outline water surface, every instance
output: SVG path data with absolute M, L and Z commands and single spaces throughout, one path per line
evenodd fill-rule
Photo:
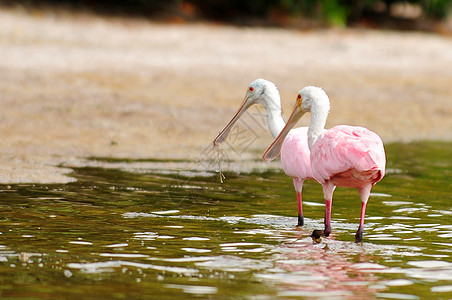
M 148 298 L 171 299 L 179 295 L 189 298 L 240 298 L 375 299 L 452 299 L 452 143 L 413 143 L 387 145 L 388 169 L 386 177 L 374 187 L 368 204 L 363 244 L 358 245 L 353 242 L 359 221 L 360 205 L 357 190 L 337 188 L 333 202 L 333 234 L 319 244 L 313 243 L 309 236 L 313 229 L 322 229 L 324 209 L 321 186 L 313 182 L 306 182 L 304 190 L 305 227 L 296 228 L 296 200 L 291 180 L 279 170 L 241 174 L 225 172 L 226 180 L 221 184 L 216 173 L 157 170 L 131 173 L 119 169 L 87 168 L 74 169 L 73 175 L 78 181 L 64 185 L 19 185 L 1 186 L 0 193 L 1 216 L 0 221 L 0 295 L 4 298 L 125 298 Z

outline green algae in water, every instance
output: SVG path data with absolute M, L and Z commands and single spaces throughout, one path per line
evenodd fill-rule
M 333 235 L 319 244 L 313 244 L 309 236 L 313 229 L 322 228 L 324 210 L 321 186 L 311 181 L 305 183 L 303 196 L 306 225 L 302 228 L 296 228 L 296 199 L 291 179 L 280 172 L 241 174 L 227 173 L 226 183 L 219 183 L 217 174 L 210 177 L 194 176 L 189 177 L 173 173 L 131 173 L 113 169 L 87 168 L 75 169 L 73 176 L 79 181 L 64 185 L 22 185 L 4 186 L 0 192 L 2 215 L 0 219 L 0 295 L 4 298 L 148 298 L 171 299 L 181 295 L 185 298 L 234 298 L 259 297 L 371 299 L 376 298 L 424 299 L 448 299 L 452 297 L 452 196 L 452 143 L 387 144 L 388 172 L 385 178 L 373 188 L 367 211 L 363 245 L 353 243 L 360 216 L 359 196 L 356 190 L 338 188 L 334 194 L 332 218 Z

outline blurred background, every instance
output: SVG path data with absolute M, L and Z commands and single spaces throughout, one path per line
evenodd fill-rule
M 336 0 L 318 0 L 314 1 L 302 0 L 231 0 L 216 0 L 212 1 L 198 0 L 136 0 L 124 1 L 86 0 L 39 0 L 15 1 L 1 0 L 3 6 L 15 6 L 20 5 L 42 9 L 51 7 L 70 10 L 82 10 L 106 15 L 137 16 L 149 18 L 156 20 L 178 22 L 200 20 L 206 20 L 246 25 L 301 26 L 307 27 L 312 25 L 321 26 L 331 25 L 342 26 L 354 25 L 388 27 L 400 29 L 433 29 L 438 21 L 446 20 L 451 11 L 450 0 L 356 0 L 352 1 Z
M 64 166 L 84 166 L 90 157 L 105 157 L 139 159 L 184 159 L 195 161 L 204 159 L 216 135 L 232 117 L 244 97 L 248 84 L 257 78 L 264 78 L 274 82 L 280 90 L 285 119 L 292 106 L 297 92 L 306 85 L 318 85 L 326 90 L 333 104 L 327 126 L 345 124 L 365 126 L 381 135 L 385 143 L 452 139 L 452 42 L 451 1 L 443 0 L 396 1 L 392 0 L 363 0 L 351 1 L 329 0 L 308 1 L 304 0 L 244 1 L 158 0 L 106 1 L 101 0 L 21 1 L 0 0 L 0 99 L 3 108 L 0 112 L 0 146 L 0 182 L 66 182 Z M 255 108 L 242 125 L 243 131 L 226 145 L 224 151 L 230 158 L 259 161 L 262 153 L 272 140 L 265 124 L 265 112 Z
M 262 299 L 451 299 L 452 283 L 451 239 L 452 235 L 452 30 L 450 0 L 397 1 L 393 0 L 148 0 L 12 1 L 0 0 L 0 283 L 0 299 L 101 299 L 147 299 L 160 294 L 159 299 L 242 299 L 248 297 Z M 357 190 L 340 188 L 334 193 L 333 234 L 319 244 L 312 244 L 311 231 L 323 227 L 324 210 L 321 186 L 308 180 L 302 193 L 307 225 L 295 228 L 297 209 L 292 179 L 283 173 L 279 158 L 266 165 L 261 156 L 273 139 L 267 127 L 265 109 L 256 105 L 237 123 L 219 154 L 211 142 L 236 113 L 251 82 L 260 77 L 274 82 L 280 90 L 284 120 L 293 108 L 298 91 L 308 85 L 321 86 L 332 101 L 326 128 L 341 124 L 364 126 L 379 134 L 385 143 L 387 159 L 386 177 L 373 188 L 366 215 L 364 245 L 353 244 L 360 208 Z M 307 125 L 310 117 L 303 117 L 299 125 Z M 221 179 L 219 169 L 227 176 L 223 185 Z

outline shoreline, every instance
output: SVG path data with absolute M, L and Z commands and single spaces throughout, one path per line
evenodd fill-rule
M 196 161 L 234 114 L 243 98 L 247 84 L 260 77 L 273 81 L 280 89 L 285 120 L 295 100 L 294 96 L 305 84 L 322 86 L 330 97 L 332 106 L 327 127 L 339 124 L 360 125 L 379 133 L 385 143 L 425 140 L 452 141 L 452 69 L 445 67 L 452 64 L 452 39 L 434 34 L 356 29 L 326 29 L 307 31 L 276 28 L 239 28 L 230 26 L 198 24 L 168 25 L 135 20 L 104 19 L 96 16 L 34 15 L 8 10 L 0 10 L 0 52 L 5 59 L 0 64 L 0 102 L 4 105 L 0 115 L 0 183 L 64 183 L 70 178 L 65 175 L 69 170 L 60 167 L 88 165 L 85 158 L 98 157 L 141 159 L 184 159 Z M 252 145 L 235 155 L 244 160 L 253 159 L 271 143 L 272 139 L 265 126 L 258 126 L 247 138 L 253 138 Z M 307 125 L 304 119 L 298 126 Z

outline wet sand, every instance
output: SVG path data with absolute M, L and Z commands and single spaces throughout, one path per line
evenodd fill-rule
M 55 13 L 31 13 L 14 10 L 0 10 L 0 101 L 2 105 L 0 112 L 0 183 L 64 183 L 74 179 L 65 175 L 71 171 L 70 167 L 92 165 L 91 157 L 107 157 L 137 159 L 181 159 L 198 160 L 216 135 L 231 118 L 243 98 L 247 84 L 260 77 L 273 81 L 280 89 L 286 118 L 295 100 L 296 92 L 306 85 L 319 85 L 329 94 L 332 105 L 327 127 L 339 124 L 361 125 L 377 132 L 385 142 L 424 140 L 452 140 L 452 38 L 428 33 L 338 29 L 302 31 L 292 29 L 250 28 L 203 24 L 168 25 L 133 19 L 103 18 L 81 14 Z M 255 134 L 246 136 L 251 143 L 239 151 L 225 147 L 230 157 L 246 161 L 259 160 L 261 153 L 272 141 L 270 134 L 254 130 Z

